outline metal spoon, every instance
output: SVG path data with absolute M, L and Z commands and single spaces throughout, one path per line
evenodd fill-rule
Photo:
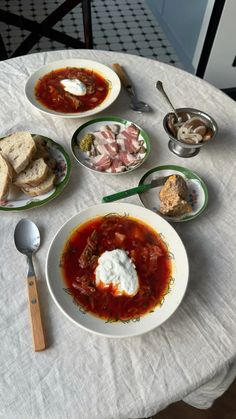
M 164 97 L 168 103 L 171 107 L 175 115 L 177 122 L 179 117 L 174 107 L 166 93 L 163 87 L 163 85 L 161 81 L 157 81 L 156 83 L 156 87 L 159 91 Z
M 144 112 L 148 112 L 151 111 L 151 107 L 146 103 L 137 99 L 134 89 L 131 82 L 128 77 L 124 70 L 119 64 L 115 63 L 114 65 L 113 63 L 113 69 L 115 70 L 119 77 L 124 87 L 125 87 L 131 98 L 130 107 L 131 109 L 140 113 Z
M 39 302 L 36 283 L 37 281 L 32 260 L 32 254 L 36 252 L 40 245 L 40 235 L 39 231 L 37 227 L 31 220 L 25 219 L 21 219 L 15 227 L 14 236 L 15 245 L 18 251 L 27 256 L 28 268 L 27 284 L 28 292 L 28 299 L 29 309 L 31 320 L 32 331 L 34 346 L 34 351 L 41 351 L 45 349 L 45 342 L 42 324 Z

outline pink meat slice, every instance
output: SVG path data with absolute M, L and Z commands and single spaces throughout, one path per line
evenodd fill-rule
M 134 139 L 130 139 L 126 138 L 125 140 L 124 138 L 125 148 L 125 149 L 131 153 L 138 153 L 141 147 L 141 144 L 137 141 L 139 140 Z
M 109 136 L 109 135 L 114 138 L 113 135 L 113 134 L 116 135 L 118 134 L 120 130 L 120 126 L 117 124 L 113 124 L 109 125 L 105 125 L 100 127 L 100 131 L 106 132 L 106 135 Z
M 139 129 L 134 125 L 132 124 L 128 126 L 128 127 L 121 131 L 121 135 L 128 139 L 137 140 L 139 135 Z
M 122 161 L 116 158 L 112 161 L 111 170 L 114 173 L 119 173 L 125 170 L 126 168 L 124 164 L 123 165 Z
M 115 134 L 111 131 L 106 130 L 104 131 L 100 131 L 103 138 L 108 139 L 116 140 L 115 139 Z
M 107 126 L 109 125 L 101 126 L 99 130 L 101 137 L 108 140 L 113 140 L 114 142 L 119 131 L 119 126 L 115 124 L 111 124 L 113 125 Z
M 112 142 L 114 143 L 104 144 L 104 146 L 106 150 L 106 154 L 107 154 L 113 158 L 115 158 L 118 154 L 119 149 L 118 148 L 118 144 L 116 142 Z
M 115 135 L 114 137 L 112 136 L 104 136 L 104 132 L 98 131 L 94 132 L 93 134 L 95 137 L 95 142 L 104 143 L 104 142 L 109 143 L 114 142 L 115 140 Z
M 140 150 L 141 146 L 141 144 L 138 140 L 139 132 L 140 132 L 138 128 L 134 125 L 132 124 L 125 129 L 121 131 L 117 138 L 117 142 L 118 142 L 122 150 L 126 150 L 130 153 L 136 153 Z
M 137 162 L 137 158 L 132 154 L 126 151 L 120 151 L 119 156 L 119 158 L 121 161 L 125 166 L 129 166 L 133 165 Z
M 110 142 L 105 141 L 107 140 L 101 139 L 96 139 L 95 142 L 95 146 L 97 150 L 100 154 L 106 154 L 113 158 L 114 158 L 117 156 L 118 152 L 118 143 L 117 145 L 116 141 Z
M 101 154 L 103 155 L 99 155 L 90 159 L 90 162 L 93 168 L 100 171 L 105 171 L 110 167 L 112 162 L 111 158 L 107 155 L 105 154 Z
M 138 127 L 133 124 L 129 125 L 126 129 L 127 130 L 123 130 L 126 132 L 126 136 L 132 137 L 134 139 L 136 138 L 137 140 L 140 131 Z

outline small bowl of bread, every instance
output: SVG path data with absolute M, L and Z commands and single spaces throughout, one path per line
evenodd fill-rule
M 49 138 L 40 135 L 32 134 L 27 131 L 19 131 L 0 139 L 0 209 L 8 210 L 13 209 L 15 210 L 31 208 L 43 204 L 53 197 L 58 194 L 67 181 L 69 176 L 70 166 L 69 158 L 62 147 Z
M 176 115 L 172 112 L 168 113 L 164 118 L 163 122 L 163 126 L 170 140 L 168 144 L 169 148 L 172 152 L 180 157 L 192 157 L 198 154 L 201 148 L 202 147 L 214 139 L 218 131 L 217 125 L 215 121 L 211 116 L 204 112 L 193 108 L 180 108 L 175 110 L 178 116 L 178 121 Z

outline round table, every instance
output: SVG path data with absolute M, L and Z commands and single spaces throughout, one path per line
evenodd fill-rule
M 182 399 L 196 407 L 207 408 L 230 385 L 236 374 L 236 284 L 235 280 L 236 266 L 234 253 L 236 246 L 235 224 L 236 202 L 236 104 L 220 91 L 202 80 L 181 70 L 157 61 L 116 52 L 79 50 L 68 50 L 34 54 L 8 60 L 0 63 L 0 98 L 1 104 L 0 123 L 1 137 L 15 131 L 24 130 L 44 135 L 60 143 L 71 156 L 72 171 L 69 183 L 61 195 L 44 206 L 23 212 L 2 212 L 0 227 L 1 294 L 0 317 L 1 342 L 0 417 L 6 419 L 20 418 L 29 419 L 123 419 L 148 417 L 163 409 L 172 402 Z M 60 312 L 50 297 L 45 280 L 45 261 L 50 242 L 63 223 L 75 214 L 89 206 L 101 202 L 102 197 L 137 185 L 143 174 L 153 167 L 166 164 L 180 165 L 195 171 L 206 182 L 209 192 L 209 204 L 203 214 L 190 222 L 173 225 L 185 244 L 190 262 L 190 275 L 188 289 L 182 304 L 172 317 L 160 327 L 151 332 L 139 337 L 114 340 L 94 335 L 75 326 Z M 30 105 L 24 95 L 24 85 L 30 74 L 46 63 L 65 58 L 88 58 L 108 65 L 117 62 L 124 66 L 134 83 L 139 97 L 150 104 L 154 110 L 150 113 L 137 114 L 129 108 L 129 98 L 123 89 L 113 105 L 99 116 L 114 115 L 127 118 L 145 129 L 150 136 L 152 150 L 148 159 L 140 168 L 125 176 L 109 177 L 97 175 L 78 165 L 70 150 L 70 141 L 73 133 L 81 124 L 92 118 L 67 120 L 42 113 Z M 197 156 L 189 159 L 180 158 L 169 151 L 168 140 L 161 123 L 169 108 L 155 88 L 155 83 L 158 79 L 162 81 L 176 107 L 190 106 L 207 112 L 217 121 L 219 128 L 218 137 L 203 148 Z M 43 352 L 35 353 L 32 349 L 31 335 L 28 316 L 25 278 L 27 270 L 25 259 L 15 249 L 13 239 L 14 226 L 22 218 L 30 218 L 38 225 L 42 238 L 42 244 L 34 260 L 39 283 L 43 320 L 48 348 Z M 132 196 L 126 201 L 141 205 L 138 196 Z

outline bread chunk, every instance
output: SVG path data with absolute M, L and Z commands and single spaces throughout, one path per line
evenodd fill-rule
M 24 170 L 28 165 L 36 152 L 36 146 L 34 141 L 30 133 L 21 131 L 23 132 L 17 132 L 5 138 L 0 141 L 0 152 L 5 159 L 9 162 L 17 174 Z
M 12 175 L 12 169 L 10 165 L 0 154 L 0 200 L 3 200 L 7 198 L 9 191 L 11 183 Z
M 46 193 L 53 189 L 56 177 L 55 174 L 54 174 L 50 172 L 48 177 L 41 183 L 39 185 L 34 187 L 30 186 L 26 186 L 22 188 L 21 188 L 24 193 L 31 196 L 38 196 Z
M 47 145 L 45 140 L 43 136 L 39 135 L 32 136 L 36 146 L 36 153 L 34 157 L 34 159 L 37 159 L 42 157 L 45 161 L 51 157 L 50 153 L 49 153 Z
M 160 212 L 165 215 L 172 216 L 180 216 L 184 214 L 192 212 L 192 206 L 187 202 L 188 192 L 187 184 L 186 183 L 182 176 L 178 175 L 171 175 L 167 180 L 164 185 L 160 191 Z
M 57 163 L 56 159 L 52 157 L 52 156 L 49 151 L 47 144 L 43 136 L 37 135 L 36 134 L 33 138 L 35 142 L 37 151 L 34 157 L 34 161 L 35 160 L 42 157 L 49 168 L 53 170 L 56 169 Z
M 49 170 L 48 165 L 44 162 L 43 158 L 39 158 L 39 159 L 32 161 L 28 167 L 15 178 L 14 184 L 22 188 L 24 188 L 28 186 L 37 186 L 45 180 L 48 174 Z
M 160 199 L 163 201 L 172 196 L 173 195 L 177 195 L 181 197 L 182 199 L 186 199 L 188 194 L 188 190 L 187 185 L 185 181 L 182 176 L 178 175 L 173 175 L 169 176 L 165 183 L 160 192 Z

